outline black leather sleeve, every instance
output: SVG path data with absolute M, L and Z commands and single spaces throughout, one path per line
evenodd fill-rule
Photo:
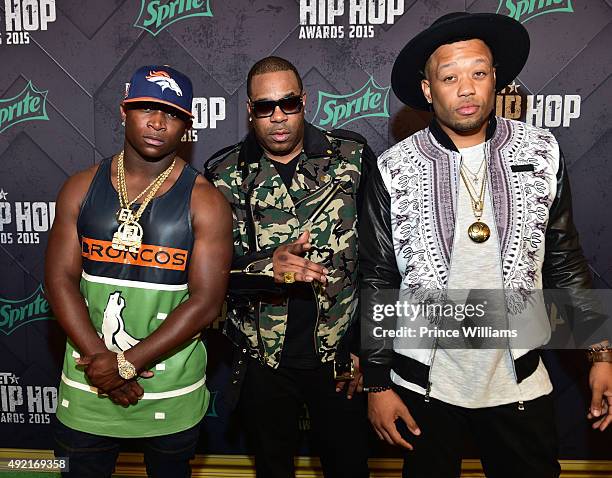
M 557 176 L 557 189 L 555 198 L 549 212 L 549 220 L 546 232 L 545 255 L 542 273 L 544 289 L 549 291 L 548 295 L 557 306 L 558 310 L 566 319 L 570 320 L 577 342 L 580 342 L 596 330 L 606 318 L 602 313 L 601 305 L 592 291 L 592 277 L 588 263 L 583 253 L 579 240 L 579 236 L 573 220 L 571 192 L 565 161 L 560 151 L 560 161 Z
M 592 288 L 592 277 L 581 247 L 578 234 L 573 219 L 571 194 L 569 180 L 563 154 L 560 152 L 560 160 L 557 175 L 557 190 L 555 198 L 549 212 L 549 219 L 546 233 L 545 256 L 543 267 L 543 275 L 544 287 L 553 289 L 560 288 Z
M 362 166 L 360 178 L 360 182 L 356 198 L 358 220 L 361 220 L 364 213 L 364 204 L 369 182 L 372 178 L 374 171 L 377 170 L 377 159 L 375 154 L 369 146 L 365 143 L 362 153 L 362 160 L 361 162 Z
M 377 167 L 376 163 L 377 157 L 361 135 L 356 135 L 357 139 L 361 139 L 364 145 L 362 151 L 360 180 L 356 195 L 356 202 L 358 223 L 363 218 L 364 210 L 363 212 L 368 183 L 371 178 L 372 174 Z M 361 319 L 361 298 L 359 298 L 357 309 L 348 329 L 340 340 L 337 351 L 337 355 L 341 361 L 343 356 L 348 357 L 350 353 L 360 356 L 361 350 L 361 327 L 360 323 Z M 361 258 L 359 258 L 359 263 L 358 267 L 361 267 Z
M 373 304 L 378 301 L 384 290 L 387 295 L 389 289 L 399 289 L 401 277 L 397 268 L 392 237 L 390 206 L 390 197 L 377 165 L 372 168 L 366 188 L 359 228 L 359 243 L 361 298 L 361 333 L 362 337 L 361 365 L 364 375 L 364 388 L 390 386 L 390 373 L 393 355 L 392 339 L 376 339 L 372 333 L 373 327 L 378 326 L 394 328 L 394 324 L 374 322 L 371 313 Z

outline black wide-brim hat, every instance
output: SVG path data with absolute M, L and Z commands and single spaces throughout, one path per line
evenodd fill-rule
M 421 85 L 425 63 L 438 47 L 458 41 L 474 39 L 482 39 L 491 50 L 496 71 L 496 91 L 500 91 L 517 77 L 526 62 L 529 53 L 530 41 L 528 32 L 519 22 L 507 16 L 490 13 L 479 13 L 455 12 L 440 17 L 428 28 L 409 41 L 399 54 L 393 66 L 391 81 L 393 90 L 398 98 L 407 105 L 420 110 L 429 110 L 429 105 L 422 92 Z

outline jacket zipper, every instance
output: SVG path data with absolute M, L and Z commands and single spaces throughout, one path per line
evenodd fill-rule
M 255 222 L 252 207 L 251 200 L 251 196 L 253 191 L 252 187 L 247 194 L 246 196 L 246 200 L 249 210 L 249 215 L 248 220 L 252 221 L 251 222 L 252 229 L 252 233 L 254 237 L 254 244 L 253 244 L 256 250 L 259 250 L 259 246 L 257 242 L 254 227 L 255 229 Z M 254 251 L 249 251 L 252 252 L 256 252 Z
M 258 347 L 260 356 L 260 360 L 267 364 L 268 355 L 266 349 L 265 344 L 261 335 L 261 331 L 259 319 L 261 315 L 261 301 L 258 301 L 257 304 L 256 328 L 256 334 L 258 343 Z
M 304 197 L 294 203 L 294 206 L 297 207 L 298 205 L 319 193 L 323 190 L 334 184 L 335 184 L 339 181 L 335 179 L 334 179 L 318 189 Z
M 232 269 L 231 268 L 230 273 L 243 273 L 249 275 L 261 275 L 261 273 L 257 272 L 253 272 L 252 269 L 254 265 L 260 262 L 269 261 L 271 257 L 267 257 L 267 258 L 260 259 L 252 262 L 248 264 L 243 268 L 245 269 Z
M 303 227 L 308 225 L 312 225 L 314 221 L 319 215 L 329 204 L 335 195 L 341 187 L 341 183 L 337 182 L 334 187 L 329 193 L 324 196 L 319 204 L 307 219 L 302 226 Z
M 430 366 L 428 371 L 427 386 L 425 396 L 425 402 L 429 402 L 432 384 L 431 381 L 431 376 L 438 344 L 438 337 L 436 337 L 434 343 L 433 350 L 432 350 Z M 450 281 L 450 273 L 454 254 L 455 250 L 454 244 L 456 237 L 458 214 L 456 214 L 455 218 L 451 251 L 449 261 L 449 277 L 447 278 L 446 291 L 448 291 L 448 284 Z M 455 198 L 456 209 L 458 209 L 459 192 L 459 188 L 457 188 L 457 192 Z M 459 167 L 459 171 L 462 165 L 463 159 L 461 155 L 460 155 Z M 453 156 L 455 154 L 453 151 Z
M 518 374 L 517 374 L 515 362 L 509 336 L 507 339 L 507 347 L 510 357 L 513 375 L 516 383 L 519 395 L 519 399 L 517 403 L 517 407 L 519 411 L 525 411 L 524 402 L 522 399 L 522 393 L 518 381 Z M 490 164 L 490 142 L 485 147 L 485 159 L 487 162 L 487 179 L 489 186 L 489 193 L 491 200 L 491 206 L 494 207 Z M 503 261 L 501 255 L 501 245 L 497 259 L 502 281 L 502 291 L 505 299 L 505 289 L 503 281 Z M 500 240 L 497 236 L 497 222 L 495 219 L 495 215 L 493 212 L 494 226 L 496 229 L 496 236 L 499 244 Z M 506 321 L 509 327 L 507 311 L 505 309 L 505 315 Z
M 248 274 L 258 274 L 260 273 L 253 272 L 252 269 L 256 263 L 265 262 L 270 260 L 270 256 L 266 258 L 257 260 L 250 263 L 245 267 L 244 272 Z
M 436 353 L 438 346 L 438 337 L 436 337 L 434 343 L 431 355 L 431 359 L 429 368 L 428 372 L 426 392 L 425 395 L 424 400 L 426 403 L 430 403 L 430 395 L 432 386 L 431 377 L 433 367 Z
M 319 204 L 312 213 L 302 225 L 300 230 L 304 230 L 305 226 L 311 225 L 316 218 L 324 208 L 328 205 L 330 201 L 341 187 L 341 184 L 339 180 L 333 180 L 324 186 L 324 188 L 334 185 L 333 189 L 323 197 Z M 317 291 L 314 282 L 310 282 L 317 307 L 317 315 L 313 332 L 313 343 L 315 352 L 317 357 L 320 358 L 320 353 L 317 339 L 318 335 L 318 328 L 320 317 L 320 304 Z M 319 190 L 295 203 L 296 206 L 321 191 L 321 188 Z
M 313 332 L 313 342 L 316 356 L 320 359 L 320 354 L 318 345 L 317 340 L 318 333 L 318 329 L 320 314 L 320 305 L 317 291 L 316 291 L 314 282 L 311 282 L 311 285 L 317 306 L 317 315 Z

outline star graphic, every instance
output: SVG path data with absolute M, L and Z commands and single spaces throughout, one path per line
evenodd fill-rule
M 512 83 L 508 85 L 509 91 L 509 93 L 515 92 L 518 93 L 518 88 L 521 86 L 518 84 L 513 80 L 513 82 Z
M 0 189 L 0 200 L 6 200 L 8 193 L 6 192 L 2 189 Z

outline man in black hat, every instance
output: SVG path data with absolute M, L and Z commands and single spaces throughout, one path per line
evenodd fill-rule
M 419 312 L 418 320 L 437 319 L 420 341 L 369 340 L 362 352 L 365 390 L 369 392 L 369 417 L 380 438 L 413 451 L 406 454 L 404 476 L 446 478 L 459 476 L 465 435 L 470 431 L 478 444 L 486 476 L 558 477 L 557 446 L 549 375 L 536 350 L 550 338 L 544 302 L 537 289 L 589 289 L 592 282 L 573 221 L 568 176 L 558 144 L 551 132 L 494 116 L 495 95 L 519 74 L 529 54 L 529 34 L 518 22 L 502 15 L 455 13 L 444 16 L 409 42 L 396 59 L 391 81 L 397 97 L 412 108 L 434 111 L 430 126 L 406 139 L 382 154 L 367 190 L 364 219 L 360 225 L 360 263 L 363 287 L 380 296 L 384 289 L 399 289 L 402 296 L 426 305 L 432 291 L 443 291 L 444 305 L 452 305 L 456 314 L 446 321 L 441 313 Z M 593 365 L 590 378 L 593 394 L 589 416 L 596 419 L 594 427 L 605 429 L 612 420 L 607 411 L 612 401 L 612 352 L 607 344 L 590 354 Z M 485 312 L 473 315 L 471 324 L 488 324 L 492 317 L 502 318 L 509 334 L 500 342 L 478 341 L 479 348 L 467 349 L 468 336 L 454 342 L 440 338 L 445 329 L 466 334 L 456 306 L 468 307 Z M 415 320 L 394 315 L 390 326 L 377 316 L 369 323 L 395 328 Z M 588 303 L 576 303 L 583 315 L 592 313 Z M 374 327 L 361 333 L 367 337 L 381 337 Z

